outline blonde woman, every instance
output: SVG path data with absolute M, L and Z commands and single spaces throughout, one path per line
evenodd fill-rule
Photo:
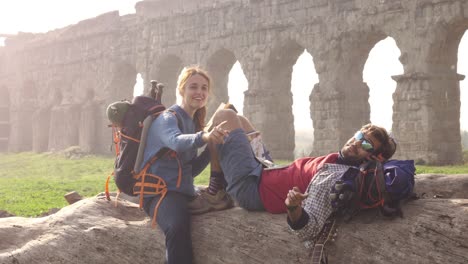
M 184 69 L 179 77 L 178 92 L 182 98 L 181 103 L 172 106 L 155 120 L 150 127 L 146 144 L 143 164 L 147 164 L 162 149 L 168 149 L 165 154 L 152 163 L 146 176 L 143 180 L 144 195 L 143 206 L 146 213 L 153 218 L 153 224 L 157 223 L 166 236 L 166 257 L 169 264 L 175 263 L 179 264 L 192 263 L 192 248 L 190 232 L 190 217 L 189 202 L 192 210 L 197 210 L 197 207 L 206 207 L 202 199 L 196 199 L 194 203 L 195 194 L 193 180 L 210 162 L 210 154 L 207 147 L 198 157 L 196 152 L 207 143 L 222 144 L 227 132 L 221 128 L 222 123 L 209 132 L 202 132 L 205 125 L 206 107 L 212 83 L 208 74 L 203 70 L 197 67 L 189 67 Z

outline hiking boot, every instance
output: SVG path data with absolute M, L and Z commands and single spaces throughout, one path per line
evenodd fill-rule
M 191 214 L 201 214 L 206 213 L 212 210 L 210 203 L 206 200 L 204 196 L 200 194 L 197 194 L 195 198 L 191 201 L 188 204 L 188 208 Z
M 210 194 L 207 190 L 201 190 L 201 196 L 207 201 L 209 205 L 212 210 L 221 210 L 228 209 L 232 207 L 233 207 L 233 201 L 229 195 L 227 194 L 225 190 L 220 190 L 214 195 Z

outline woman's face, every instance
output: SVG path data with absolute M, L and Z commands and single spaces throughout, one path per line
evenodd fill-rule
M 188 110 L 195 111 L 205 106 L 206 106 L 208 98 L 209 91 L 209 87 L 208 80 L 203 77 L 203 76 L 199 74 L 195 74 L 187 79 L 186 83 L 185 88 L 182 92 L 182 101 L 184 106 L 188 108 Z

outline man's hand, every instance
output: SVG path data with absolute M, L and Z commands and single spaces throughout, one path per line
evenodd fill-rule
M 308 196 L 308 194 L 302 194 L 298 187 L 292 187 L 294 188 L 288 191 L 287 197 L 285 201 L 285 205 L 288 207 L 301 206 L 303 200 L 305 200 Z
M 293 187 L 293 189 L 289 190 L 289 191 L 285 200 L 285 204 L 287 208 L 287 213 L 289 218 L 293 223 L 298 221 L 300 218 L 302 214 L 302 209 L 301 205 L 303 200 L 305 200 L 308 196 L 307 192 L 306 194 L 301 193 L 301 192 L 298 187 Z

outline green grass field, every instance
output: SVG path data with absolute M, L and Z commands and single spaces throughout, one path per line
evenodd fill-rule
M 68 204 L 62 196 L 71 191 L 76 191 L 83 196 L 91 197 L 104 191 L 105 182 L 113 167 L 113 157 L 91 156 L 78 159 L 68 159 L 61 155 L 53 154 L 18 153 L 20 154 L 0 154 L 0 209 L 19 216 L 38 216 L 48 211 L 52 208 L 62 208 Z M 458 174 L 468 174 L 468 164 L 461 166 L 446 166 L 442 167 L 422 166 L 417 166 L 417 173 Z M 209 178 L 209 167 L 202 174 L 195 178 L 195 185 L 207 185 Z M 118 190 L 111 180 L 110 191 Z M 285 164 L 289 161 L 280 161 L 279 164 Z

